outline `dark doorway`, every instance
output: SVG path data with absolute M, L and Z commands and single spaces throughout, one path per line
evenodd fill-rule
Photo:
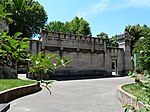
M 117 60 L 116 59 L 112 59 L 112 75 L 118 75 Z

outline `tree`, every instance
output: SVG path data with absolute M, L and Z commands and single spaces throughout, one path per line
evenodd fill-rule
M 45 28 L 45 30 L 55 32 L 59 32 L 66 33 L 66 28 L 64 23 L 60 21 L 51 21 L 53 22 L 49 22 L 49 23 Z
M 91 32 L 89 25 L 89 23 L 85 20 L 83 18 L 79 18 L 76 16 L 70 23 L 70 28 L 68 29 L 70 29 L 72 34 L 77 34 L 81 35 L 90 36 L 92 35 Z
M 144 95 L 138 96 L 137 95 L 137 100 L 138 102 L 142 102 L 143 106 L 139 108 L 138 112 L 150 112 L 149 103 L 150 105 L 150 94 L 149 96 L 150 90 L 150 28 L 146 27 L 142 30 L 141 36 L 142 34 L 142 38 L 139 38 L 135 44 L 134 51 L 132 52 L 137 54 L 137 66 L 139 69 L 141 73 L 142 71 L 142 76 L 138 77 L 140 76 L 135 72 L 130 72 L 129 75 L 130 77 L 135 79 L 136 84 L 138 85 L 138 89 L 141 88 L 141 90 Z M 126 110 L 130 110 L 129 106 L 128 108 L 127 106 Z M 132 86 L 131 87 L 132 89 Z
M 80 26 L 80 19 L 76 16 L 69 24 L 69 28 L 71 32 L 71 34 L 78 34 L 78 30 Z
M 101 34 L 97 34 L 98 39 L 99 38 L 106 39 L 106 45 L 109 47 L 118 47 L 118 36 L 117 35 L 113 36 L 110 38 L 108 38 L 108 34 L 104 32 L 99 33 Z
M 36 35 L 40 33 L 40 29 L 44 27 L 47 20 L 47 15 L 43 7 L 37 1 L 31 0 L 1 0 L 0 3 L 4 8 L 4 11 L 12 13 L 12 16 L 9 17 L 12 18 L 13 22 L 9 24 L 9 34 L 12 35 L 16 33 L 17 32 L 23 32 L 22 37 L 26 37 L 31 38 L 31 37 Z
M 48 22 L 50 23 L 46 25 L 45 30 L 55 32 L 61 32 L 71 34 L 77 34 L 87 36 L 91 36 L 91 31 L 89 25 L 89 23 L 85 20 L 83 18 L 79 18 L 76 16 L 72 21 L 68 22 L 68 21 L 64 23 L 60 21 L 56 21 Z
M 97 37 L 100 38 L 104 39 L 108 39 L 108 34 L 104 32 L 99 33 L 101 34 L 97 34 Z
M 150 28 L 145 28 L 145 30 L 143 30 L 142 35 L 143 37 L 139 39 L 135 45 L 134 54 L 135 52 L 138 56 L 137 60 L 138 66 L 141 70 L 142 68 L 142 71 L 147 70 L 150 72 Z
M 91 31 L 89 25 L 89 23 L 85 20 L 82 18 L 80 18 L 80 23 L 78 31 L 78 34 L 89 36 L 93 35 L 91 33 Z
M 130 25 L 126 26 L 125 31 L 126 34 L 127 32 L 130 36 L 130 38 L 129 38 L 131 41 L 131 53 L 133 51 L 134 47 L 134 45 L 140 37 L 143 37 L 143 34 L 142 33 L 145 28 L 147 28 L 147 26 L 146 25 L 140 26 L 138 23 L 137 25 L 133 25 L 133 26 Z
M 97 37 L 103 39 L 107 40 L 106 41 L 106 45 L 109 46 L 109 41 L 108 34 L 104 32 L 99 33 L 101 34 L 97 34 Z
M 112 38 L 109 38 L 108 46 L 111 47 L 118 47 L 118 35 L 114 35 L 116 36 L 112 36 Z
M 15 6 L 17 12 L 18 14 L 21 10 L 24 4 L 25 0 L 13 0 L 13 2 Z

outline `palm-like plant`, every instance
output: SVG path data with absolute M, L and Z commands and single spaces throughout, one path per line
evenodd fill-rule
M 21 10 L 24 4 L 25 0 L 13 0 L 13 2 L 15 6 L 17 12 L 18 14 Z

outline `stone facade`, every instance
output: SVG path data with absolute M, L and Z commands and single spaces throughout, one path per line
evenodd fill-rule
M 130 45 L 128 41 L 124 40 L 119 40 L 124 44 L 120 44 L 120 47 L 116 48 L 108 48 L 106 45 L 106 40 L 104 39 L 97 38 L 93 37 L 89 37 L 77 35 L 72 35 L 60 33 L 51 32 L 47 32 L 43 31 L 42 35 L 42 39 L 41 41 L 37 41 L 33 40 L 30 42 L 30 47 L 28 50 L 31 55 L 37 54 L 37 53 L 41 51 L 44 53 L 55 53 L 59 55 L 60 57 L 64 57 L 64 56 L 72 60 L 71 61 L 71 62 L 66 65 L 66 67 L 62 67 L 57 70 L 55 74 L 57 76 L 82 76 L 86 75 L 91 76 L 111 76 L 112 74 L 112 61 L 115 60 L 116 62 L 116 74 L 119 75 L 127 75 L 127 73 L 130 69 L 131 65 L 130 61 L 131 57 L 130 52 Z
M 7 21 L 5 19 L 1 19 L 3 20 L 0 20 L 0 33 L 2 33 L 2 32 L 7 30 Z
M 128 72 L 131 68 L 131 52 L 130 43 L 126 38 L 130 35 L 126 34 L 120 35 L 119 42 L 119 47 L 117 48 L 108 48 L 106 45 L 106 40 L 104 39 L 97 38 L 93 37 L 89 37 L 78 35 L 72 35 L 60 33 L 42 31 L 42 39 L 41 41 L 35 40 L 31 40 L 29 44 L 30 47 L 26 50 L 32 55 L 34 55 L 40 52 L 47 53 L 55 53 L 59 55 L 60 57 L 64 57 L 64 56 L 72 60 L 71 62 L 66 65 L 66 67 L 62 67 L 57 70 L 55 74 L 55 75 L 59 75 L 72 76 L 72 75 L 79 76 L 85 75 L 96 76 L 111 76 L 113 71 L 112 66 L 112 61 L 115 61 L 115 74 L 118 75 L 127 75 Z M 7 23 L 5 19 L 0 20 L 0 33 L 5 30 L 7 29 Z

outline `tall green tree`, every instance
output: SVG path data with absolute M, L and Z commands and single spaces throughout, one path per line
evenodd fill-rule
M 143 34 L 142 33 L 145 28 L 148 28 L 147 25 L 144 25 L 142 26 L 138 24 L 136 25 L 132 25 L 134 26 L 130 25 L 126 26 L 125 29 L 125 33 L 128 33 L 130 36 L 129 40 L 130 38 L 131 41 L 131 51 L 133 51 L 135 43 L 139 40 L 140 37 L 143 37 Z
M 142 35 L 143 37 L 138 40 L 135 45 L 134 52 L 134 53 L 138 54 L 138 60 L 137 58 L 138 65 L 139 67 L 142 71 L 147 70 L 150 72 L 150 28 L 145 28 L 142 33 Z
M 22 37 L 29 37 L 29 38 L 34 36 L 38 34 L 40 34 L 40 30 L 42 27 L 43 29 L 45 25 L 47 20 L 47 15 L 45 11 L 43 6 L 38 3 L 37 1 L 31 0 L 1 0 L 0 3 L 4 8 L 4 11 L 12 13 L 12 16 L 9 17 L 12 18 L 13 22 L 9 24 L 9 34 L 12 35 L 16 33 L 17 32 L 23 32 Z
M 76 16 L 70 23 L 69 28 L 72 34 L 78 34 L 78 30 L 80 26 L 80 19 Z
M 87 36 L 91 36 L 92 34 L 91 35 L 91 30 L 88 22 L 82 18 L 78 18 L 77 15 L 73 20 L 69 22 L 70 21 L 65 22 L 65 23 L 60 21 L 56 21 L 48 22 L 50 23 L 46 25 L 45 29 L 48 31 L 57 32 L 61 32 L 71 34 L 77 34 Z
M 66 33 L 66 28 L 64 23 L 60 21 L 53 21 L 49 22 L 49 23 L 46 27 L 45 29 L 48 31 L 57 32 L 61 32 Z
M 88 22 L 82 18 L 80 18 L 80 22 L 79 27 L 77 34 L 85 35 L 88 36 L 92 36 L 90 27 Z

